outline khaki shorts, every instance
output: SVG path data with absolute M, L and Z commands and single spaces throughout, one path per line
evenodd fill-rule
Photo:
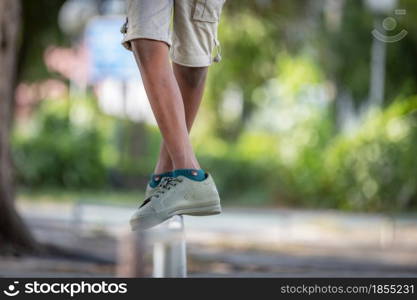
M 202 67 L 211 65 L 211 63 L 220 61 L 220 46 L 217 37 L 217 29 L 221 13 L 225 0 L 128 0 L 128 9 L 126 22 L 121 29 L 124 34 L 124 38 L 122 43 L 128 50 L 132 50 L 130 41 L 141 38 L 151 39 L 166 42 L 170 47 L 170 52 L 171 58 L 175 63 L 186 66 L 195 67 Z

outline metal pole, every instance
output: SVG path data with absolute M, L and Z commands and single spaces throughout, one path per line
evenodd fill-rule
M 139 230 L 135 232 L 130 232 L 120 238 L 118 252 L 118 263 L 116 273 L 118 277 L 142 277 L 146 276 L 145 271 L 145 252 L 150 245 L 153 250 L 153 277 L 161 278 L 174 277 L 187 277 L 186 246 L 183 216 L 175 216 L 159 225 L 149 230 Z
M 142 230 L 137 232 L 129 232 L 121 236 L 118 245 L 118 257 L 117 262 L 116 273 L 117 277 L 130 277 L 134 278 L 139 277 L 145 277 L 145 248 L 146 238 Z
M 164 277 L 186 277 L 187 273 L 186 250 L 186 244 L 184 230 L 184 222 L 182 216 L 174 216 L 156 228 L 155 231 L 148 233 L 152 235 L 153 243 L 153 277 L 161 278 Z

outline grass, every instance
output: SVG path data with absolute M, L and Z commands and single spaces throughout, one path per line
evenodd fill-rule
M 134 204 L 142 201 L 144 194 L 143 190 L 126 190 L 128 191 L 107 189 L 99 190 L 81 190 L 69 189 L 47 188 L 37 189 L 19 188 L 17 195 L 17 201 L 34 202 L 53 202 L 70 203 L 78 201 L 84 201 L 101 203 L 106 204 Z

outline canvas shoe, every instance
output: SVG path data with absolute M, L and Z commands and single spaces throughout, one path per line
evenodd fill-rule
M 150 197 L 146 199 L 143 203 L 130 219 L 130 223 L 132 230 L 143 229 L 148 229 L 161 223 L 175 215 L 183 215 L 202 216 L 213 215 L 221 213 L 220 199 L 214 181 L 210 175 L 206 173 L 206 178 L 202 181 L 194 181 L 184 176 L 172 177 L 165 177 L 154 191 Z
M 148 199 L 152 195 L 156 188 L 152 188 L 149 183 L 148 183 L 146 187 L 145 194 L 145 199 Z
M 146 199 L 150 197 L 156 188 L 160 183 L 164 177 L 172 177 L 172 172 L 166 172 L 159 174 L 155 175 L 155 174 L 152 175 L 150 180 L 147 184 L 145 192 L 145 196 L 144 198 Z

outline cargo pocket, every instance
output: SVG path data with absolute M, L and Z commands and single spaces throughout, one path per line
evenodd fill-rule
M 223 5 L 224 5 L 225 1 L 226 0 L 196 0 L 195 8 L 193 16 L 193 19 L 196 21 L 210 22 L 214 23 L 219 21 Z

